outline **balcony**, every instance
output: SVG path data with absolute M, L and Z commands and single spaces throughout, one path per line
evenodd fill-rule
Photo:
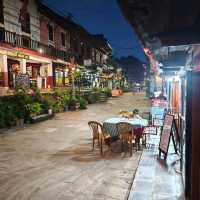
M 27 49 L 31 50 L 36 51 L 43 55 L 53 57 L 51 58 L 56 58 L 60 59 L 64 61 L 69 61 L 67 54 L 65 51 L 59 50 L 51 46 L 46 45 L 34 40 L 30 39 L 29 37 L 17 34 L 13 32 L 8 31 L 3 29 L 0 29 L 0 43 L 4 43 L 12 45 L 14 47 L 18 47 Z

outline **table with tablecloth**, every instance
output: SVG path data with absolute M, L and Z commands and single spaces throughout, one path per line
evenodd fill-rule
M 134 129 L 134 133 L 137 134 L 141 134 L 142 131 L 145 126 L 148 126 L 148 120 L 144 119 L 134 118 L 129 118 L 131 119 L 119 117 L 114 117 L 116 118 L 111 118 L 104 121 L 103 125 L 105 132 L 111 136 L 111 137 L 115 137 L 119 135 L 116 125 L 117 123 L 124 122 L 132 124 Z

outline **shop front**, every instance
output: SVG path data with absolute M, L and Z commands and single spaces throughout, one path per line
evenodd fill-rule
M 53 62 L 53 79 L 54 87 L 62 87 L 69 86 L 69 70 L 67 65 L 66 64 L 58 63 Z
M 29 60 L 26 61 L 26 72 L 29 76 L 30 80 L 30 86 L 33 88 L 38 87 L 36 88 L 43 89 L 49 89 L 53 88 L 53 83 L 52 64 L 52 60 L 48 58 L 37 56 L 31 55 L 29 59 Z
M 27 62 L 26 65 L 26 71 L 29 76 L 30 80 L 30 87 L 33 88 L 46 89 L 47 87 L 48 70 L 48 68 L 45 64 L 39 63 L 35 63 Z
M 12 89 L 16 87 L 16 79 L 18 75 L 19 75 L 21 70 L 20 69 L 20 61 L 14 59 L 14 58 L 12 59 L 8 58 L 7 61 L 7 66 L 8 70 L 7 68 L 8 74 L 8 86 L 11 90 Z

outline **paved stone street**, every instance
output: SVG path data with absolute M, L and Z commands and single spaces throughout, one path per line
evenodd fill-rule
M 5 200 L 55 200 L 60 199 L 65 200 L 82 199 L 86 200 L 107 199 L 117 199 L 121 200 L 126 199 L 141 155 L 141 151 L 133 154 L 130 158 L 128 153 L 126 154 L 120 152 L 120 145 L 116 143 L 113 147 L 113 153 L 107 153 L 102 159 L 97 146 L 95 152 L 91 151 L 91 133 L 87 124 L 88 120 L 95 120 L 103 122 L 106 119 L 112 116 L 116 116 L 120 110 L 131 110 L 142 107 L 142 111 L 148 109 L 148 102 L 144 99 L 144 95 L 141 94 L 133 96 L 130 92 L 119 98 L 113 98 L 104 104 L 94 104 L 89 106 L 87 110 L 57 114 L 55 118 L 44 122 L 29 126 L 21 130 L 10 130 L 0 135 L 0 199 Z

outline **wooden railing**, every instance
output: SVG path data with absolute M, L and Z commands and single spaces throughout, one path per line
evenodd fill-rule
M 44 55 L 50 56 L 52 57 L 61 59 L 65 61 L 69 61 L 68 60 L 67 52 L 60 50 L 57 49 L 51 46 L 46 45 L 34 40 L 30 39 L 29 37 L 17 34 L 16 33 L 1 29 L 0 32 L 0 42 L 6 43 L 11 45 L 15 47 L 19 47 L 28 49 L 36 51 Z

